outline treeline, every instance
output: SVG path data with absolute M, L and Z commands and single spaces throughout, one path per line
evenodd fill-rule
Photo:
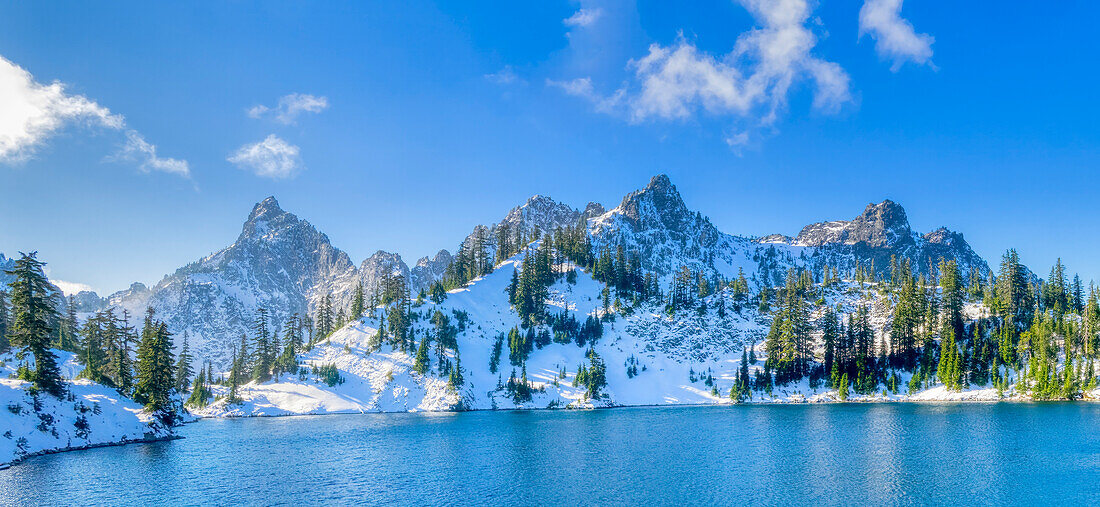
M 1036 399 L 1074 399 L 1097 386 L 1094 364 L 1100 348 L 1100 290 L 1090 284 L 1087 295 L 1079 276 L 1069 278 L 1059 259 L 1045 280 L 1033 276 L 1020 262 L 1016 250 L 1008 250 L 1003 257 L 997 273 L 962 275 L 955 261 L 941 260 L 929 277 L 915 275 L 908 262 L 892 260 L 888 273 L 880 277 L 865 274 L 888 307 L 889 318 L 878 334 L 871 324 L 871 302 L 862 303 L 847 314 L 824 303 L 830 275 L 819 285 L 806 270 L 790 269 L 783 287 L 776 291 L 774 317 L 765 342 L 767 359 L 757 375 L 739 374 L 730 395 L 741 400 L 755 391 L 770 391 L 774 385 L 784 385 L 807 378 L 812 389 L 824 383 L 846 398 L 850 392 L 867 395 L 883 390 L 895 393 L 942 385 L 951 390 L 990 385 L 1002 392 L 1011 387 Z M 965 315 L 967 305 L 980 310 L 979 315 Z M 900 372 L 911 372 L 908 384 L 902 384 Z M 821 316 L 814 322 L 809 316 L 816 311 Z
M 164 322 L 155 319 L 153 311 L 148 310 L 140 333 L 128 324 L 128 314 L 119 319 L 113 312 L 101 312 L 92 317 L 82 326 L 78 323 L 71 299 L 66 316 L 61 317 L 54 301 L 53 289 L 43 271 L 44 263 L 38 260 L 36 252 L 24 253 L 6 273 L 14 278 L 0 301 L 0 353 L 14 348 L 19 362 L 17 377 L 31 383 L 32 392 L 41 391 L 60 398 L 66 395 L 67 387 L 62 378 L 57 356 L 50 349 L 56 348 L 75 353 L 84 367 L 81 376 L 114 388 L 121 394 L 139 402 L 165 424 L 172 425 L 179 419 L 179 393 L 189 380 L 190 365 L 185 346 L 179 357 L 174 356 L 172 335 Z M 132 347 L 136 347 L 136 363 L 131 356 Z

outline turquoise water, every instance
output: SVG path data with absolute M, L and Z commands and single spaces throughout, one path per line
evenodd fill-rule
M 589 411 L 482 412 L 451 414 L 381 414 L 201 421 L 181 429 L 185 439 L 161 443 L 104 448 L 38 457 L 0 473 L 0 504 L 32 504 L 362 504 L 584 505 L 589 504 L 1021 504 L 1100 504 L 1100 404 L 1010 404 L 983 405 L 866 404 L 657 408 L 635 408 Z

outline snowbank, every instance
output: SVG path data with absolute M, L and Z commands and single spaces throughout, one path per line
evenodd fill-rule
M 86 380 L 80 380 L 67 384 L 69 394 L 61 399 L 42 393 L 31 395 L 28 382 L 12 379 L 0 379 L 0 468 L 5 468 L 27 457 L 42 454 L 135 442 L 146 442 L 171 438 L 171 430 L 143 412 L 142 407 L 130 399 L 121 396 L 114 390 Z

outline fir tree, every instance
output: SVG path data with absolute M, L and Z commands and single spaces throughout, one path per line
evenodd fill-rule
M 175 387 L 178 392 L 184 393 L 191 381 L 191 378 L 194 372 L 191 364 L 192 358 L 189 351 L 188 335 L 186 330 L 183 335 L 183 340 L 181 348 L 177 358 L 177 362 L 175 368 L 176 372 Z
M 153 310 L 149 307 L 138 348 L 137 381 L 135 388 L 135 400 L 145 405 L 146 409 L 154 413 L 165 424 L 175 424 L 176 410 L 172 400 L 172 395 L 175 389 L 175 377 L 171 335 L 164 323 L 153 319 Z
M 413 366 L 413 370 L 422 375 L 424 375 L 429 371 L 430 365 L 430 360 L 428 356 L 428 349 L 429 345 L 427 335 L 420 342 L 416 352 Z
M 261 307 L 257 309 L 257 314 L 253 326 L 255 337 L 255 343 L 253 351 L 252 373 L 254 379 L 261 382 L 270 378 L 274 356 L 272 348 L 271 338 L 268 326 L 268 312 L 266 308 Z
M 8 338 L 8 332 L 10 316 L 10 313 L 8 301 L 8 295 L 6 291 L 0 289 L 0 354 L 7 353 L 10 349 L 10 344 Z
M 29 254 L 21 254 L 21 258 L 16 261 L 12 269 L 4 272 L 15 278 L 9 285 L 12 310 L 12 321 L 7 331 L 8 340 L 12 346 L 20 348 L 21 353 L 34 355 L 35 370 L 26 372 L 24 379 L 30 381 L 35 387 L 60 398 L 65 392 L 65 387 L 61 377 L 56 357 L 49 348 L 53 331 L 50 322 L 56 320 L 57 313 L 50 300 L 51 287 L 42 269 L 45 264 L 36 259 L 37 251 Z

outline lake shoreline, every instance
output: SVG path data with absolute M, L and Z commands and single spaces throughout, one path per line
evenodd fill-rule
M 1006 397 L 998 399 L 868 399 L 860 398 L 843 401 L 837 400 L 807 400 L 795 401 L 778 400 L 772 401 L 747 401 L 736 403 L 694 403 L 672 404 L 631 404 L 581 407 L 523 407 L 498 409 L 484 408 L 453 410 L 362 411 L 340 411 L 297 413 L 237 415 L 195 415 L 193 419 L 183 424 L 189 424 L 203 420 L 300 417 L 340 415 L 407 414 L 425 413 L 436 414 L 479 412 L 585 411 L 636 408 L 685 408 L 708 407 L 826 405 L 857 404 L 861 405 L 880 404 L 957 405 L 1026 404 L 1061 403 L 1081 403 L 1086 404 L 1100 402 L 1097 398 L 1038 400 L 1019 397 Z
M 8 462 L 0 463 L 0 470 L 5 470 L 21 463 L 30 458 L 47 455 L 109 447 L 114 447 L 135 444 L 144 444 L 183 439 L 182 435 L 172 435 L 153 437 L 147 437 L 139 439 L 124 439 L 120 441 L 96 443 L 79 446 L 73 446 L 62 448 L 46 449 L 29 453 Z

